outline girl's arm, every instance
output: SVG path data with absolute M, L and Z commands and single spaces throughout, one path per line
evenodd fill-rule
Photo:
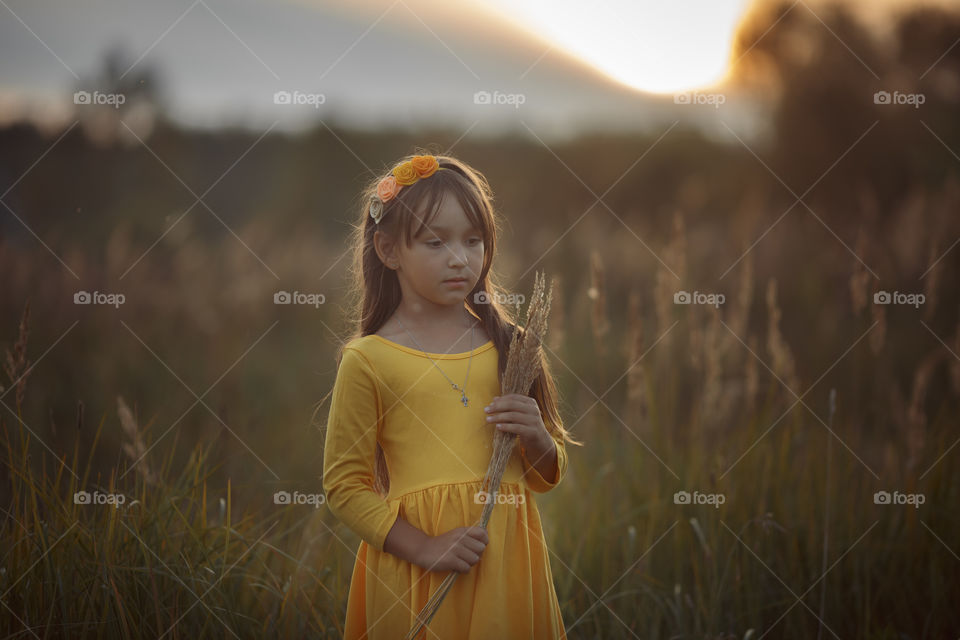
M 408 562 L 421 566 L 422 551 L 428 543 L 430 536 L 408 522 L 399 515 L 384 541 L 383 550 Z
M 533 469 L 539 474 L 542 479 L 551 479 L 547 484 L 555 485 L 559 480 L 558 476 L 559 472 L 559 460 L 558 449 L 556 440 L 552 437 L 545 440 L 545 446 L 541 448 L 535 445 L 527 447 L 521 450 L 521 454 Z
M 465 574 L 478 562 L 489 541 L 488 532 L 483 528 L 476 525 L 469 527 L 458 527 L 436 536 L 429 536 L 399 516 L 384 542 L 384 551 L 425 569 L 438 572 L 455 571 Z
M 539 449 L 536 445 L 532 448 L 521 449 L 521 456 L 528 488 L 537 493 L 545 493 L 556 487 L 565 475 L 567 466 L 567 456 L 565 443 L 558 431 L 550 431 L 549 436 L 549 442 L 544 449 Z
M 400 501 L 387 501 L 374 490 L 374 478 L 377 436 L 380 420 L 380 401 L 377 375 L 369 361 L 358 350 L 348 347 L 343 352 L 333 389 L 323 457 L 323 486 L 327 505 L 335 516 L 375 549 L 382 550 L 385 539 L 397 520 Z

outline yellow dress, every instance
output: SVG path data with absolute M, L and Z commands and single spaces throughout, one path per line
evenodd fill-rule
M 497 376 L 498 353 L 491 341 L 474 349 L 466 391 L 468 407 L 430 359 L 453 381 L 463 386 L 471 351 L 458 354 L 427 354 L 373 334 L 353 340 L 345 346 L 333 390 L 325 440 L 323 482 L 326 501 L 333 514 L 361 538 L 351 580 L 345 617 L 345 639 L 403 639 L 420 611 L 448 573 L 431 572 L 383 551 L 383 544 L 398 515 L 433 537 L 454 528 L 473 526 L 479 521 L 484 504 L 476 499 L 491 456 L 494 428 L 485 419 L 484 407 L 502 393 Z M 515 449 L 504 474 L 497 503 L 487 524 L 489 542 L 471 571 L 459 576 L 426 630 L 418 638 L 450 640 L 539 640 L 566 638 L 537 507 L 531 492 L 544 493 L 557 485 L 566 471 L 567 457 L 563 439 L 556 434 L 558 476 L 547 480 Z M 381 443 L 390 477 L 390 488 L 385 500 L 374 490 L 375 442 Z

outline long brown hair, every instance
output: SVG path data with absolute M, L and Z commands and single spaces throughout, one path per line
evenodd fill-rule
M 382 263 L 374 247 L 374 234 L 377 229 L 410 248 L 413 240 L 436 215 L 445 196 L 455 197 L 473 225 L 482 232 L 484 247 L 483 263 L 478 282 L 465 298 L 465 306 L 475 314 L 491 338 L 498 353 L 498 378 L 502 381 L 507 359 L 507 352 L 516 323 L 514 309 L 500 303 L 504 292 L 491 269 L 495 252 L 499 221 L 493 207 L 493 195 L 485 176 L 462 161 L 448 155 L 435 155 L 442 170 L 405 188 L 384 205 L 380 224 L 375 223 L 368 211 L 369 201 L 376 193 L 378 183 L 388 172 L 376 177 L 360 193 L 358 206 L 360 224 L 353 227 L 350 240 L 353 256 L 350 270 L 349 313 L 353 331 L 337 350 L 336 359 L 338 367 L 346 344 L 354 339 L 376 333 L 394 313 L 401 301 L 401 289 L 396 272 Z M 541 352 L 541 372 L 527 394 L 537 400 L 548 430 L 560 432 L 564 440 L 580 445 L 564 427 L 558 410 L 559 394 L 545 356 Z M 384 496 L 389 489 L 389 477 L 382 448 L 377 442 L 375 488 Z M 419 152 L 398 160 L 399 164 L 426 152 Z M 478 303 L 476 294 L 485 293 L 486 301 Z

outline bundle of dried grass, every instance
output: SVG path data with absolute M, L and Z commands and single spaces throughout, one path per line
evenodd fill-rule
M 552 297 L 553 283 L 545 294 L 545 277 L 539 271 L 535 276 L 534 288 L 527 310 L 525 328 L 518 327 L 514 330 L 508 350 L 506 365 L 501 386 L 502 394 L 528 394 L 540 372 L 542 342 L 546 332 Z M 481 488 L 490 497 L 486 502 L 480 519 L 476 526 L 486 528 L 492 512 L 502 477 L 519 436 L 498 430 L 494 437 L 493 453 Z M 406 640 L 414 639 L 431 620 L 460 573 L 451 572 L 445 579 L 417 616 L 417 622 L 406 636 Z

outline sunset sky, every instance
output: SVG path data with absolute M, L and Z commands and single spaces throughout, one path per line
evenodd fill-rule
M 261 130 L 276 122 L 280 130 L 296 131 L 320 119 L 360 126 L 440 123 L 477 132 L 530 127 L 548 136 L 584 128 L 642 129 L 678 119 L 674 93 L 692 90 L 723 92 L 735 31 L 755 0 L 703 0 L 684 2 L 606 2 L 601 5 L 565 0 L 465 0 L 453 3 L 430 0 L 356 0 L 347 4 L 316 0 L 257 1 L 191 0 L 158 3 L 94 0 L 82 3 L 42 0 L 4 0 L 0 20 L 0 122 L 22 117 L 70 119 L 74 90 L 99 88 L 93 77 L 102 67 L 105 52 L 115 45 L 125 52 L 124 72 L 129 78 L 150 67 L 159 72 L 158 88 L 175 119 L 196 127 L 238 124 Z M 719 117 L 749 122 L 749 110 L 730 94 L 721 108 L 707 105 L 682 112 L 681 117 L 707 124 Z M 276 93 L 322 95 L 312 103 L 276 104 Z M 895 10 L 905 3 L 871 2 L 868 16 L 882 28 L 883 14 L 877 4 Z M 803 0 L 791 10 L 815 12 L 823 8 L 819 0 Z

